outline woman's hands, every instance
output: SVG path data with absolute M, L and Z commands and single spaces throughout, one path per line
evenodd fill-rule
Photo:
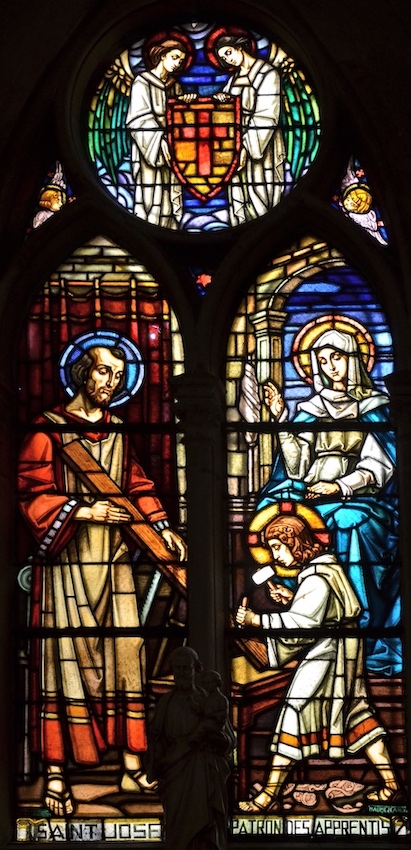
M 319 481 L 314 484 L 307 487 L 306 498 L 311 500 L 319 498 L 322 496 L 327 496 L 332 495 L 341 494 L 341 489 L 338 483 L 334 482 Z
M 280 417 L 284 409 L 284 401 L 278 388 L 274 382 L 268 381 L 263 385 L 264 402 L 269 409 L 274 419 L 278 420 Z

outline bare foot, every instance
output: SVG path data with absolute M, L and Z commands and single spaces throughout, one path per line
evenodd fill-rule
M 44 798 L 44 804 L 54 815 L 62 817 L 70 815 L 74 812 L 74 805 L 72 797 L 62 773 L 54 770 L 48 772 L 46 788 Z

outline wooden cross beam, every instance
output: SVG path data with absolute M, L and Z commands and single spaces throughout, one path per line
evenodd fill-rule
M 173 556 L 166 547 L 162 536 L 149 524 L 144 516 L 103 469 L 100 465 L 89 453 L 79 440 L 75 440 L 61 447 L 61 456 L 64 461 L 88 489 L 92 493 L 108 499 L 128 511 L 132 518 L 132 522 L 124 525 L 127 534 L 141 547 L 145 549 L 151 560 L 153 560 L 167 579 L 183 596 L 187 596 L 187 588 L 186 569 L 177 562 L 173 563 Z

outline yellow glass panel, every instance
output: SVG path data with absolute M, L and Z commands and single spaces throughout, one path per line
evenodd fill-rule
M 176 157 L 178 161 L 183 162 L 191 162 L 196 159 L 196 147 L 194 142 L 190 141 L 178 141 L 175 146 Z

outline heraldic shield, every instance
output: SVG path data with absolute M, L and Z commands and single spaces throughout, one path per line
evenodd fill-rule
M 179 181 L 200 200 L 209 199 L 215 196 L 229 180 L 237 167 L 241 145 L 240 97 L 233 97 L 223 103 L 217 103 L 212 98 L 201 97 L 188 105 L 181 100 L 170 99 L 167 112 L 168 143 L 172 159 L 172 167 Z

